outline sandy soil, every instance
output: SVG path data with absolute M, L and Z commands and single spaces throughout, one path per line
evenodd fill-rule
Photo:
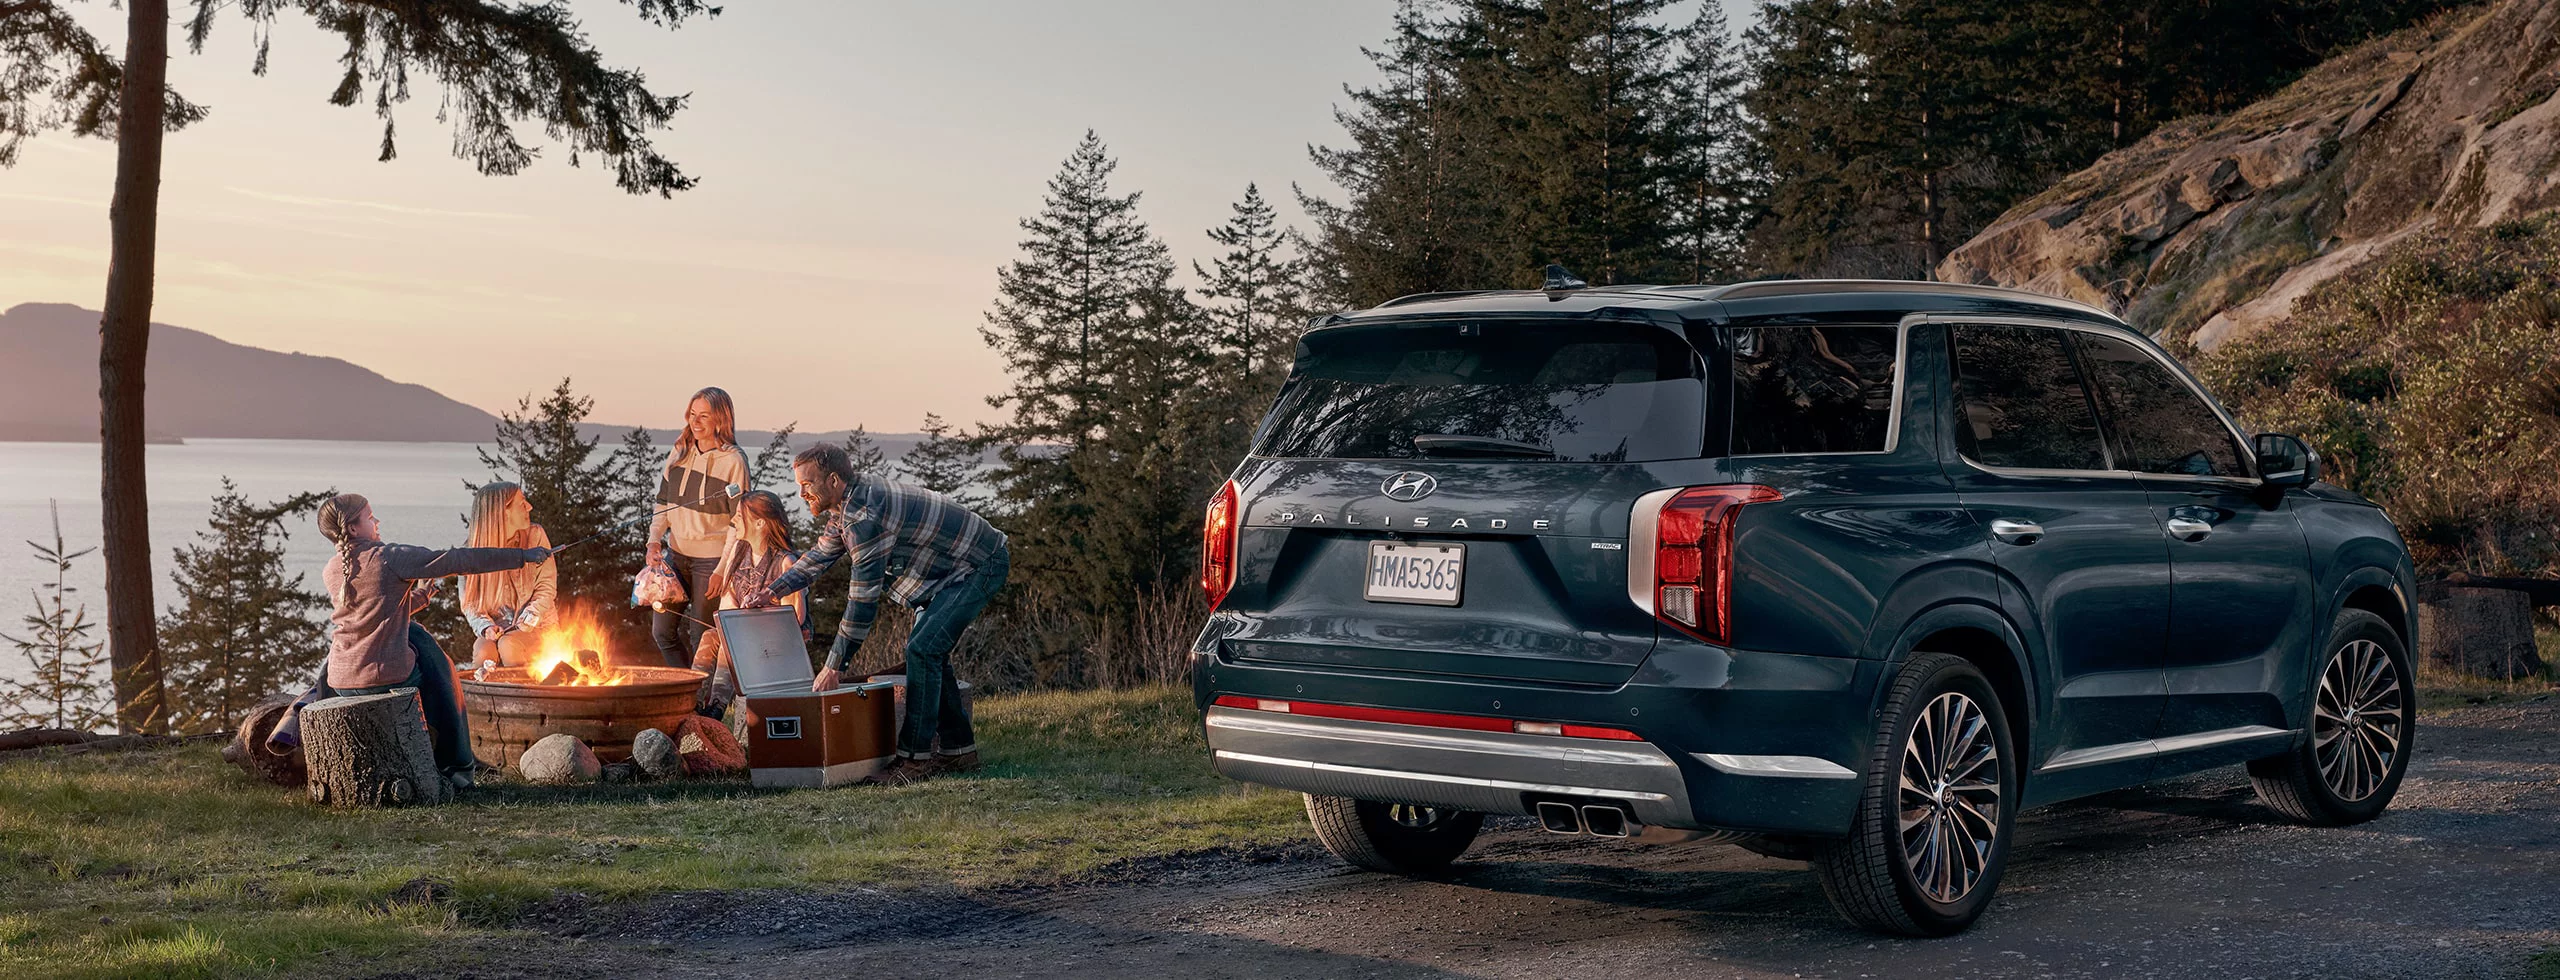
M 483 961 L 463 975 L 542 977 L 715 976 L 1016 977 L 1820 977 L 2520 977 L 2534 953 L 2560 948 L 2560 696 L 2470 708 L 2423 719 L 2413 769 L 2390 813 L 2359 828 L 2317 829 L 2288 825 L 2257 804 L 2237 768 L 2028 813 L 1996 906 L 1968 934 L 1935 941 L 1891 940 L 1850 929 L 1833 916 L 1804 867 L 1723 846 L 1655 846 L 1551 837 L 1520 821 L 1493 827 L 1450 875 L 1430 882 L 1348 871 L 1311 846 L 1254 853 L 1218 853 L 1142 862 L 1063 887 L 1005 892 L 701 892 L 630 906 L 559 905 L 527 925 L 547 933 Z

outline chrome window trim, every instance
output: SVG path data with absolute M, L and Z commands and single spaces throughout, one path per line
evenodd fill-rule
M 2163 477 L 2176 479 L 2241 481 L 2256 485 L 2264 482 L 2258 472 L 2253 440 L 2243 433 L 2233 416 L 2185 370 L 2148 343 L 2128 343 L 2162 367 L 2218 419 L 2235 444 L 2247 473 L 2236 476 L 2210 476 L 2122 471 L 2145 477 Z M 1916 313 L 1906 318 L 1906 323 L 1982 324 L 2045 327 L 2125 341 L 2123 337 L 2101 325 L 2078 320 L 2030 315 L 2017 315 Z M 1959 459 L 1994 473 L 2029 472 L 1981 464 L 1959 453 Z M 2084 373 L 2083 380 L 2094 396 L 2095 380 Z M 1949 361 L 1951 372 L 1955 363 L 1953 345 L 1950 336 Z M 2065 470 L 2056 472 L 2075 474 L 2098 471 Z M 2113 447 L 2106 447 L 2112 459 Z
M 1823 327 L 1848 327 L 1896 330 L 1893 392 L 1889 406 L 1886 444 L 1882 450 L 1781 453 L 1728 454 L 1728 459 L 1867 456 L 1890 455 L 1899 450 L 1899 435 L 1904 421 L 1904 403 L 1908 373 L 1908 341 L 1912 320 L 1908 316 L 1895 324 L 1857 323 L 1819 324 L 1716 325 L 1713 329 L 1813 329 Z M 1728 376 L 1723 378 L 1726 400 L 1730 405 L 1732 379 L 1728 368 Z M 1729 430 L 1736 421 L 1727 413 Z
M 1818 757 L 1782 755 L 1739 755 L 1708 753 L 1692 753 L 1695 757 L 1722 773 L 1746 776 L 1815 779 L 1856 779 L 1859 774 L 1845 767 Z
M 2084 748 L 2058 753 L 2038 768 L 2037 772 L 2050 772 L 2113 762 L 2140 759 L 2253 740 L 2296 735 L 2301 730 L 2252 725 L 2175 736 Z
M 1410 781 L 1467 786 L 1517 792 L 1600 797 L 1646 802 L 1664 802 L 1670 798 L 1668 794 L 1651 792 L 1522 782 L 1344 765 L 1236 752 L 1218 749 L 1215 754 L 1219 759 L 1287 768 Z

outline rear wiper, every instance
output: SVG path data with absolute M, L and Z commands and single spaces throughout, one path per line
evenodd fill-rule
M 1546 447 L 1530 443 L 1488 437 L 1454 434 L 1421 434 L 1413 436 L 1411 441 L 1416 450 L 1424 455 L 1541 458 L 1554 458 L 1554 452 Z

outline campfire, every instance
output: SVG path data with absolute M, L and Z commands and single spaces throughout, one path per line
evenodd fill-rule
M 609 631 L 591 610 L 582 607 L 565 610 L 558 621 L 545 627 L 539 634 L 542 649 L 528 663 L 527 674 L 532 684 L 550 686 L 611 686 L 631 683 L 633 676 L 629 670 L 612 665 L 603 652 L 608 649 Z
M 461 672 L 459 678 L 474 751 L 484 761 L 508 767 L 534 742 L 552 733 L 568 733 L 586 742 L 606 763 L 628 758 L 631 740 L 639 731 L 652 728 L 668 731 L 693 712 L 694 697 L 705 675 L 690 669 L 615 663 L 616 641 L 599 609 L 563 605 L 540 631 L 540 651 L 527 665 Z M 640 647 L 643 657 L 655 660 L 655 648 Z

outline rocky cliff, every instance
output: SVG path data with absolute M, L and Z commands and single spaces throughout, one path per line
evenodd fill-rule
M 2560 0 L 2487 0 L 2341 54 L 2274 96 L 2233 114 L 2170 124 L 2014 208 L 1940 264 L 1939 279 L 2019 287 L 2107 306 L 2165 339 L 2208 349 L 2281 320 L 2310 288 L 2357 267 L 2385 247 L 2426 229 L 2477 227 L 2560 207 Z

